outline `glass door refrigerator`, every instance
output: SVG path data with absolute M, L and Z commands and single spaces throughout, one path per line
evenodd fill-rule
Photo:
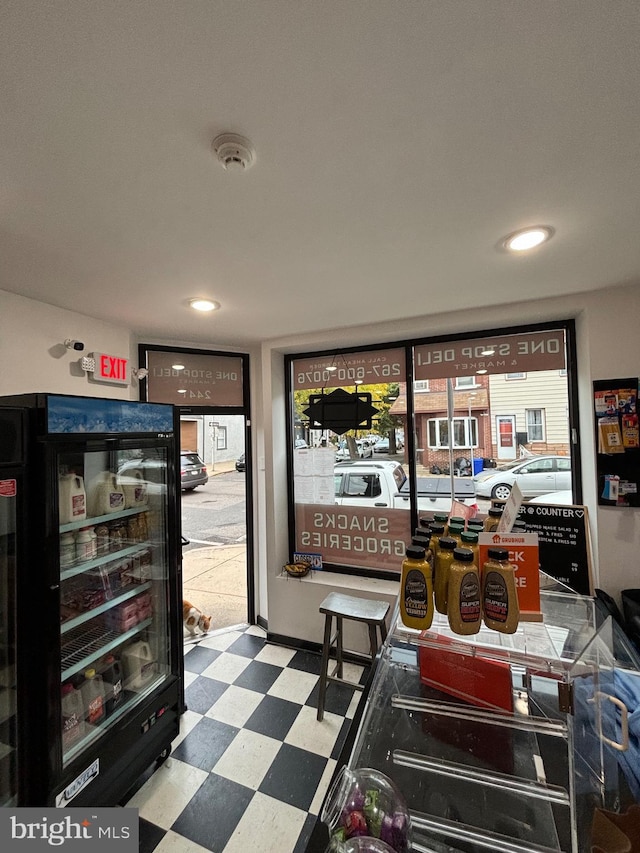
M 0 513 L 0 561 L 11 569 L 2 575 L 2 613 L 3 669 L 17 696 L 17 734 L 2 722 L 3 749 L 18 753 L 9 765 L 17 794 L 11 794 L 2 772 L 3 797 L 17 797 L 17 805 L 115 806 L 145 770 L 168 755 L 180 723 L 183 679 L 179 491 L 176 440 L 177 415 L 171 405 L 47 394 L 31 394 L 0 398 L 0 424 L 13 406 L 24 408 L 24 494 L 8 525 Z M 0 481 L 19 480 L 2 472 Z

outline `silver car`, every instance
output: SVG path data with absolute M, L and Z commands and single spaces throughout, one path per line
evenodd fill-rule
M 533 497 L 558 491 L 571 490 L 572 483 L 571 460 L 568 456 L 549 455 L 529 457 L 522 459 L 491 469 L 485 469 L 474 477 L 477 497 L 505 500 L 509 497 L 513 484 L 517 483 L 524 497 Z

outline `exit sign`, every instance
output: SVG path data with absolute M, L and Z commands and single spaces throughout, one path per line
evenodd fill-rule
M 93 359 L 93 379 L 96 381 L 123 384 L 128 384 L 129 378 L 128 359 L 103 353 L 94 353 L 89 357 Z

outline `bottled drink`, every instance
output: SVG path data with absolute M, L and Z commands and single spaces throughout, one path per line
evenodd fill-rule
M 494 508 L 489 509 L 487 517 L 484 522 L 484 532 L 493 532 L 497 530 L 502 515 L 503 509 Z
M 102 677 L 98 674 L 94 668 L 89 668 L 84 673 L 85 680 L 81 689 L 84 706 L 86 723 L 91 726 L 99 724 L 105 718 L 104 695 L 104 689 Z
M 67 682 L 62 687 L 61 705 L 62 709 L 62 741 L 63 749 L 66 750 L 75 745 L 84 736 L 84 707 L 82 697 L 80 691 L 75 689 L 71 682 Z

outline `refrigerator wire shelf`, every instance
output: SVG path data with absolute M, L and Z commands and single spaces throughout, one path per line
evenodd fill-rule
M 65 636 L 65 641 L 61 649 L 61 662 L 63 671 L 73 666 L 89 656 L 98 652 L 111 642 L 116 642 L 121 636 L 120 632 L 107 630 L 102 626 L 96 626 L 88 628 L 80 626 L 76 629 L 68 632 Z

